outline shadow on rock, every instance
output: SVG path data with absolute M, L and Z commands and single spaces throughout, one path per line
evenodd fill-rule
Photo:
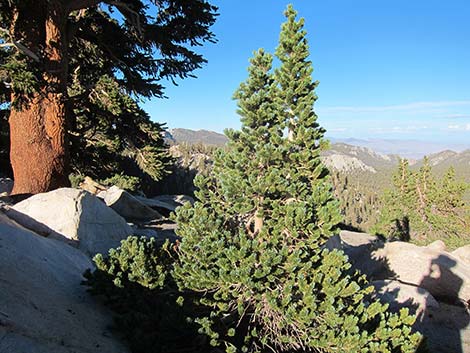
M 449 255 L 443 254 L 432 260 L 428 275 L 422 281 L 420 287 L 428 288 L 431 287 L 444 288 L 448 291 L 448 295 L 439 295 L 435 298 L 439 301 L 439 307 L 427 307 L 420 319 L 416 327 L 428 338 L 428 344 L 431 352 L 442 353 L 466 353 L 470 352 L 470 316 L 468 303 L 463 301 L 459 298 L 462 292 L 462 286 L 467 285 L 463 279 L 448 269 L 458 267 L 458 261 Z
M 328 249 L 335 248 L 343 250 L 350 260 L 354 268 L 366 275 L 376 290 L 376 295 L 381 301 L 389 304 L 390 310 L 397 311 L 403 307 L 407 307 L 418 317 L 414 328 L 426 335 L 429 352 L 444 353 L 470 353 L 470 317 L 468 309 L 468 303 L 470 299 L 470 266 L 446 251 L 442 242 L 436 242 L 426 247 L 422 247 L 400 241 L 390 242 L 384 242 L 381 238 L 362 233 L 342 231 L 340 235 L 331 238 L 327 244 Z

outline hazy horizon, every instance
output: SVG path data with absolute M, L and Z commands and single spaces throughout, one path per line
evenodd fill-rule
M 441 143 L 437 142 L 407 139 L 382 139 L 378 138 L 360 139 L 353 137 L 343 137 L 345 138 L 327 135 L 325 137 L 333 143 L 345 143 L 350 145 L 366 147 L 378 153 L 393 155 L 399 155 L 404 158 L 413 159 L 420 159 L 426 156 L 447 150 L 451 150 L 457 152 L 461 152 L 466 150 L 470 150 L 470 144 Z M 219 134 L 223 134 L 223 132 L 202 128 L 191 129 L 184 127 L 168 128 L 170 133 L 175 129 L 182 129 L 197 132 L 213 132 Z

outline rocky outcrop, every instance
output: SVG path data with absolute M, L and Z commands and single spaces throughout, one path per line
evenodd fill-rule
M 123 218 L 97 198 L 86 191 L 68 188 L 64 188 L 45 193 L 35 195 L 13 206 L 13 210 L 17 213 L 15 220 L 26 227 L 44 234 L 44 228 L 36 230 L 34 225 L 22 223 L 21 219 L 33 220 L 50 230 L 49 236 L 58 239 L 68 240 L 75 244 L 81 250 L 90 255 L 98 253 L 107 253 L 110 248 L 114 248 L 120 245 L 120 241 L 132 234 L 132 229 Z
M 389 278 L 393 278 L 405 283 L 411 284 L 428 290 L 434 297 L 445 298 L 452 300 L 459 298 L 466 302 L 470 300 L 470 267 L 459 260 L 449 253 L 431 248 L 427 247 L 420 247 L 413 244 L 402 242 L 385 243 L 383 247 L 373 252 L 373 258 L 387 266 Z
M 114 186 L 99 195 L 104 198 L 105 203 L 128 221 L 149 221 L 162 218 L 162 215 L 158 212 L 140 201 L 135 197 L 126 191 L 115 186 Z
M 445 245 L 441 240 L 424 247 L 402 242 L 385 242 L 378 237 L 363 233 L 343 231 L 331 238 L 325 245 L 328 249 L 340 249 L 348 256 L 353 268 L 359 270 L 367 276 L 376 290 L 375 296 L 383 302 L 389 304 L 390 310 L 397 311 L 403 307 L 407 307 L 413 312 L 417 314 L 417 320 L 414 327 L 426 336 L 429 352 L 438 353 L 456 352 L 461 353 L 470 353 L 470 313 L 469 309 L 470 289 L 470 270 L 469 263 L 465 260 L 470 252 L 470 246 L 460 248 L 451 253 L 445 251 Z
M 427 338 L 428 348 L 430 353 L 470 353 L 470 313 L 468 307 L 452 305 L 444 302 L 440 302 L 438 307 L 428 307 L 425 312 L 421 315 L 415 325 L 415 328 Z
M 426 246 L 426 248 L 431 249 L 437 251 L 446 251 L 446 247 L 445 243 L 441 240 L 437 240 L 432 243 Z
M 461 299 L 466 302 L 470 300 L 470 266 L 453 255 L 445 251 L 445 244 L 441 241 L 434 242 L 426 247 L 421 247 L 410 243 L 400 242 L 383 242 L 380 238 L 364 233 L 343 231 L 330 239 L 326 244 L 326 248 L 343 250 L 355 268 L 368 276 L 372 280 L 381 280 L 394 279 L 404 283 L 423 288 L 430 292 L 433 296 L 453 300 Z
M 373 173 L 378 173 L 373 167 L 367 165 L 362 161 L 358 158 L 346 155 L 340 154 L 331 154 L 333 155 L 324 156 L 322 159 L 323 163 L 328 167 L 335 170 L 343 172 L 361 171 L 365 171 Z
M 96 353 L 107 352 L 122 353 L 127 352 L 125 346 L 114 337 L 109 329 L 112 319 L 111 313 L 95 301 L 81 284 L 83 271 L 93 266 L 90 260 L 84 253 L 60 241 L 42 237 L 20 227 L 0 212 L 0 277 L 0 352 L 17 353 L 71 353 Z

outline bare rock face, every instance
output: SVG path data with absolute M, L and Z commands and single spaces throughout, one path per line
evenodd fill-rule
M 105 352 L 124 353 L 128 351 L 121 342 L 114 338 L 109 330 L 112 320 L 111 313 L 95 301 L 81 284 L 83 271 L 93 267 L 90 259 L 82 252 L 60 241 L 43 237 L 17 226 L 3 214 L 0 218 L 0 279 L 0 352 L 17 353 L 45 353 L 49 352 L 60 353 L 98 353 Z
M 436 298 L 456 299 L 460 299 L 466 302 L 470 301 L 470 267 L 449 253 L 431 248 L 427 247 L 420 247 L 413 244 L 402 242 L 385 243 L 383 247 L 373 252 L 373 258 L 384 263 L 388 270 L 387 278 L 393 278 L 405 283 L 411 284 L 426 289 Z
M 121 189 L 116 186 L 113 186 L 101 195 L 104 196 L 105 203 L 128 221 L 149 221 L 162 218 L 161 214 L 155 210 L 143 203 L 126 191 Z
M 375 288 L 377 297 L 383 302 L 389 304 L 391 310 L 397 310 L 404 306 L 410 307 L 411 311 L 418 314 L 423 313 L 429 308 L 438 308 L 439 304 L 436 300 L 427 290 L 418 287 L 392 280 L 378 280 L 371 283 Z
M 329 249 L 340 249 L 348 256 L 352 266 L 368 276 L 376 290 L 375 296 L 383 302 L 388 303 L 391 310 L 398 310 L 403 307 L 407 307 L 418 316 L 414 328 L 426 335 L 429 352 L 438 353 L 470 353 L 470 313 L 469 309 L 470 289 L 470 245 L 458 249 L 451 253 L 445 251 L 444 242 L 438 241 L 424 247 L 402 242 L 383 242 L 380 238 L 364 233 L 341 231 L 339 235 L 330 238 L 325 247 Z
M 362 161 L 358 158 L 346 155 L 340 154 L 333 154 L 328 156 L 323 157 L 322 160 L 326 166 L 332 169 L 344 172 L 358 171 L 365 171 L 373 173 L 378 173 L 373 167 L 367 165 Z
M 466 302 L 470 301 L 470 265 L 456 256 L 445 251 L 445 244 L 440 241 L 435 242 L 426 247 L 421 247 L 413 244 L 402 242 L 383 242 L 377 237 L 364 233 L 341 231 L 339 235 L 332 237 L 326 244 L 326 248 L 343 250 L 348 257 L 354 268 L 358 269 L 372 280 L 381 280 L 394 279 L 414 286 L 423 288 L 430 292 L 434 297 L 452 300 L 462 300 Z M 466 253 L 464 249 L 455 252 L 461 256 Z
M 132 229 L 123 218 L 97 198 L 86 191 L 69 188 L 62 188 L 50 192 L 35 195 L 13 206 L 12 210 L 16 211 L 15 221 L 36 232 L 35 226 L 31 224 L 31 219 L 35 222 L 41 224 L 49 229 L 51 237 L 75 243 L 79 249 L 90 255 L 98 253 L 107 253 L 110 248 L 114 248 L 120 246 L 120 241 L 132 234 Z M 30 223 L 26 225 L 22 223 L 22 218 Z M 37 232 L 44 233 L 44 227 Z
M 460 247 L 450 253 L 455 257 L 466 264 L 470 266 L 470 244 Z

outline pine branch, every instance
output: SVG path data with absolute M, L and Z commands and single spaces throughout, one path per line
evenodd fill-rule
M 40 57 L 20 42 L 19 41 L 11 40 L 11 42 L 0 43 L 0 48 L 5 47 L 15 47 L 26 55 L 33 59 L 34 61 L 38 62 L 40 61 Z M 9 37 L 11 37 L 10 33 L 7 29 L 1 28 L 0 27 L 0 32 L 4 33 L 5 34 Z
M 84 9 L 95 6 L 102 2 L 102 0 L 74 0 L 76 1 L 72 1 L 68 4 L 67 11 L 69 13 L 73 11 Z
M 130 8 L 126 3 L 119 1 L 108 1 L 107 3 L 111 5 L 114 5 L 126 18 L 127 16 L 126 11 L 127 12 L 132 15 L 133 15 L 134 19 L 129 19 L 132 23 L 132 24 L 136 29 L 139 34 L 139 37 L 142 38 L 143 36 L 143 30 L 140 21 L 140 16 L 138 12 Z

